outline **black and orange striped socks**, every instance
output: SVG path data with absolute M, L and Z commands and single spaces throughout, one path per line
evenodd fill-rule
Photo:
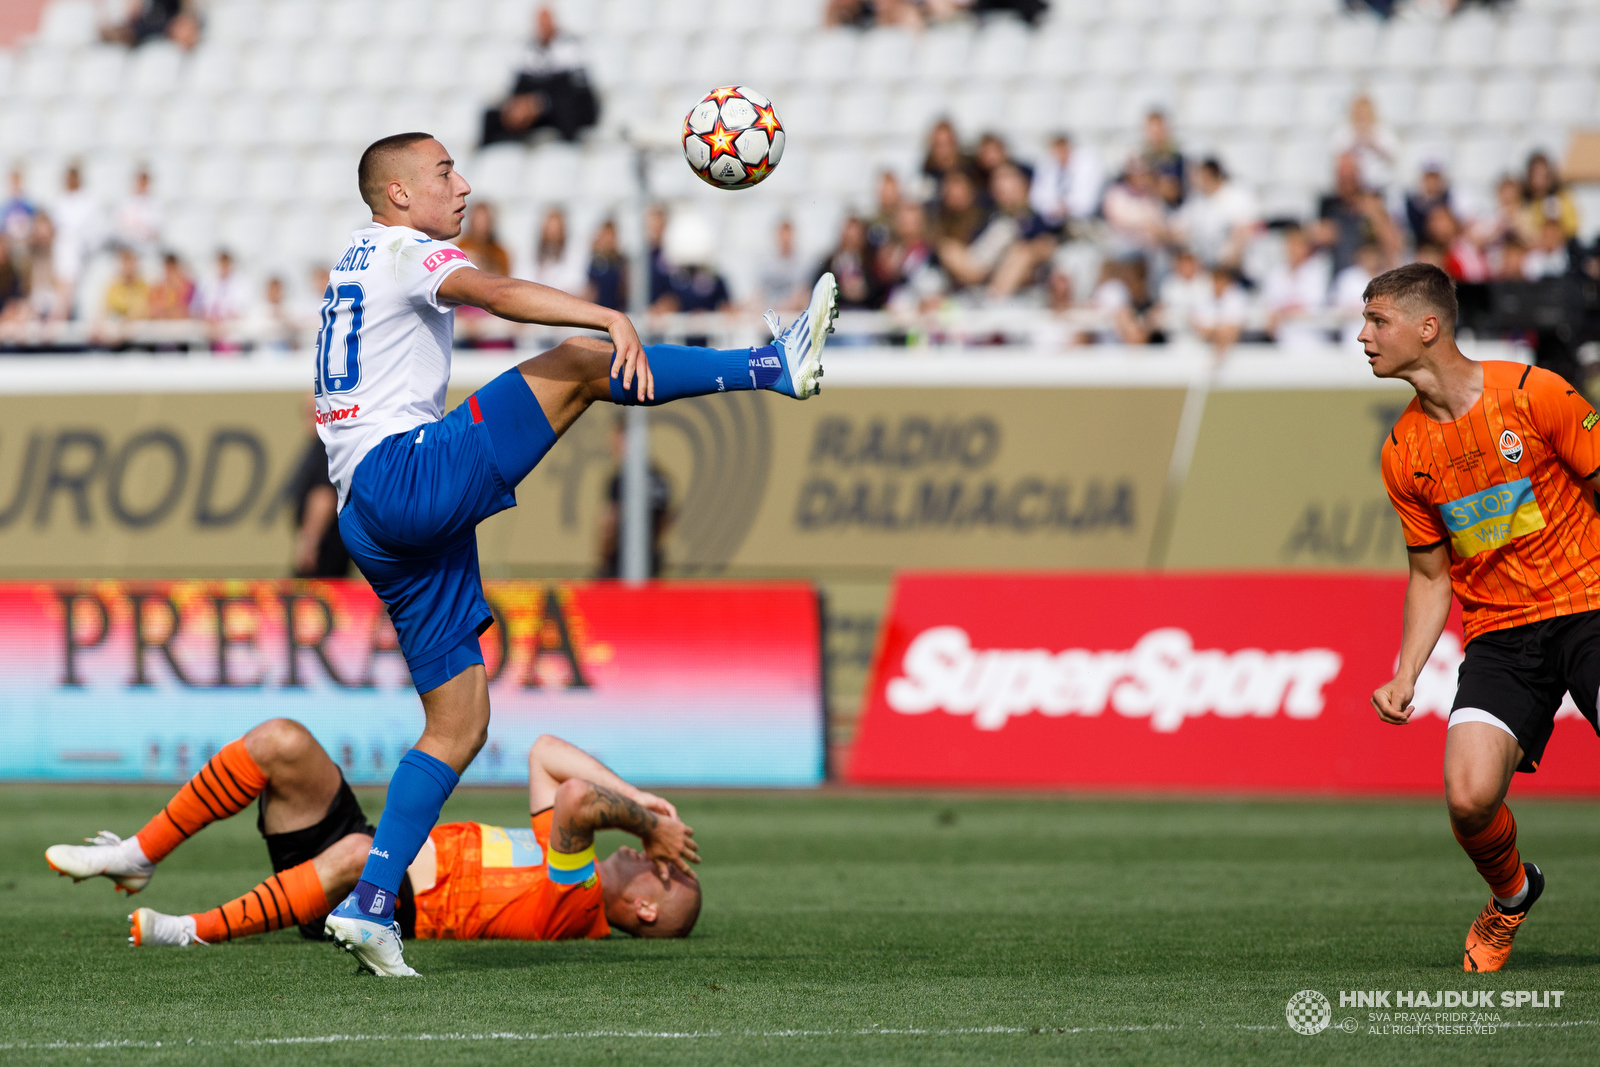
M 237 814 L 261 793 L 268 780 L 246 749 L 242 739 L 235 739 L 221 748 L 137 834 L 138 843 L 146 858 L 153 863 L 162 859 L 183 841 L 211 822 Z
M 274 875 L 238 898 L 210 911 L 194 914 L 197 938 L 205 942 L 214 943 L 317 921 L 331 910 L 312 860 Z
M 1526 884 L 1526 877 L 1516 842 L 1517 834 L 1516 823 L 1508 807 L 1502 803 L 1487 827 L 1472 836 L 1463 836 L 1459 831 L 1455 831 L 1457 839 L 1489 886 L 1497 901 L 1508 906 L 1515 907 Z

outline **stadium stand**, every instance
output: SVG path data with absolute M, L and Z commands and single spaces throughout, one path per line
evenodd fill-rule
M 493 203 L 515 272 L 529 271 L 539 225 L 550 207 L 563 208 L 572 245 L 586 249 L 602 221 L 615 217 L 625 248 L 636 245 L 641 215 L 634 150 L 647 147 L 648 196 L 713 227 L 716 264 L 737 301 L 754 300 L 779 220 L 792 219 L 799 256 L 818 263 L 835 249 L 847 215 L 876 216 L 880 172 L 895 172 L 911 199 L 933 200 L 938 192 L 921 174 L 929 127 L 947 115 L 968 152 L 991 130 L 1024 167 L 1044 161 L 1061 131 L 1113 181 L 1142 150 L 1146 115 L 1165 112 L 1191 174 L 1212 157 L 1245 199 L 1253 235 L 1239 265 L 1248 289 L 1282 268 L 1284 243 L 1270 222 L 1316 223 L 1335 191 L 1336 158 L 1350 153 L 1404 240 L 1384 257 L 1412 257 L 1404 203 L 1428 164 L 1449 177 L 1453 215 L 1498 271 L 1507 236 L 1532 249 L 1543 235 L 1500 217 L 1495 184 L 1506 175 L 1522 180 L 1528 154 L 1541 149 L 1558 161 L 1600 98 L 1600 14 L 1581 0 L 1526 0 L 1494 8 L 1402 3 L 1391 20 L 1329 0 L 1054 0 L 1035 27 L 1005 14 L 961 18 L 914 32 L 900 27 L 825 27 L 821 0 L 561 0 L 551 5 L 559 25 L 577 41 L 601 106 L 598 125 L 570 144 L 553 137 L 477 147 L 484 110 L 501 102 L 532 30 L 536 0 L 214 0 L 199 6 L 204 32 L 192 51 L 159 37 L 132 49 L 101 41 L 102 30 L 126 5 L 51 0 L 33 34 L 0 51 L 0 144 L 22 175 L 23 201 L 51 213 L 62 200 L 65 168 L 79 162 L 89 205 L 72 220 L 88 261 L 74 286 L 39 295 L 50 273 L 28 259 L 48 238 L 43 226 L 11 231 L 10 258 L 23 292 L 4 315 L 8 338 L 39 333 L 34 319 L 73 319 L 62 335 L 91 340 L 116 268 L 113 225 L 140 168 L 148 168 L 161 241 L 141 251 L 151 280 L 167 248 L 203 279 L 220 248 L 232 250 L 252 294 L 280 278 L 298 315 L 314 317 L 313 272 L 366 216 L 354 192 L 354 160 L 373 138 L 402 129 L 429 129 L 453 149 L 478 198 Z M 790 136 L 782 164 L 758 192 L 706 189 L 685 165 L 673 141 L 685 111 L 713 84 L 752 83 L 775 99 Z M 1131 288 L 1101 261 L 1130 253 L 1116 223 L 1097 218 L 1071 227 L 1051 285 L 1044 271 L 1011 302 L 1028 307 L 1073 305 L 1086 322 L 1151 302 L 1182 238 L 1142 238 L 1143 274 Z M 1121 181 L 1126 204 L 1165 225 L 1175 198 L 1198 190 L 1162 189 L 1158 172 L 1150 189 Z M 986 303 L 987 288 L 915 292 L 920 311 Z M 1600 218 L 1591 208 L 1563 236 L 1592 238 Z M 881 217 L 876 243 L 894 236 L 893 220 Z

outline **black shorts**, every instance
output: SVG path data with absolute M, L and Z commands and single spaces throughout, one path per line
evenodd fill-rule
M 310 860 L 350 834 L 374 835 L 376 829 L 367 819 L 348 782 L 344 781 L 341 773 L 341 784 L 323 819 L 315 825 L 298 830 L 277 834 L 266 834 L 264 823 L 269 794 L 262 792 L 258 806 L 258 828 L 267 846 L 274 872 L 280 872 Z M 402 884 L 396 913 L 402 924 L 404 936 L 411 936 L 406 930 L 414 927 L 414 904 L 408 875 Z M 326 940 L 321 920 L 300 926 L 301 936 L 313 940 Z
M 1458 688 L 1452 710 L 1475 709 L 1489 713 L 1510 728 L 1522 747 L 1524 757 L 1518 771 L 1536 772 L 1553 728 L 1554 717 L 1567 693 L 1598 734 L 1596 702 L 1600 695 L 1600 611 L 1589 611 L 1493 631 L 1477 636 L 1467 645 L 1458 676 Z

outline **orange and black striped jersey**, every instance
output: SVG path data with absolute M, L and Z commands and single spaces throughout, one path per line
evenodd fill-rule
M 1600 469 L 1600 418 L 1587 401 L 1555 373 L 1510 362 L 1484 361 L 1484 394 L 1467 414 L 1448 424 L 1428 418 L 1415 398 L 1394 426 L 1382 449 L 1382 471 L 1391 502 L 1401 518 L 1406 544 L 1413 549 L 1449 544 L 1453 592 L 1462 605 L 1466 640 L 1489 631 L 1600 608 L 1600 520 L 1584 481 Z

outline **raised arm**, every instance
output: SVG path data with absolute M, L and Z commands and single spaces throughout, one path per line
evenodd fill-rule
M 641 342 L 630 320 L 620 312 L 597 305 L 559 290 L 532 282 L 509 278 L 469 267 L 455 270 L 439 284 L 438 295 L 444 301 L 475 306 L 507 320 L 547 325 L 581 327 L 604 331 L 610 336 L 615 349 L 611 372 L 614 379 L 620 372 L 623 389 L 630 389 L 637 373 L 641 397 L 654 399 L 653 380 Z
M 690 864 L 700 862 L 692 829 L 677 819 L 674 807 L 665 800 L 631 786 L 594 757 L 563 740 L 545 734 L 530 749 L 530 807 L 534 812 L 553 805 L 551 848 L 571 856 L 591 847 L 597 830 L 620 829 L 637 835 L 664 882 L 672 865 L 693 876 Z
M 1448 620 L 1452 595 L 1449 571 L 1449 549 L 1446 543 L 1420 549 L 1408 551 L 1410 572 L 1405 601 L 1402 643 L 1397 672 L 1393 680 L 1376 690 L 1371 700 L 1381 719 L 1392 724 L 1406 724 L 1413 711 L 1414 685 L 1433 650 Z

